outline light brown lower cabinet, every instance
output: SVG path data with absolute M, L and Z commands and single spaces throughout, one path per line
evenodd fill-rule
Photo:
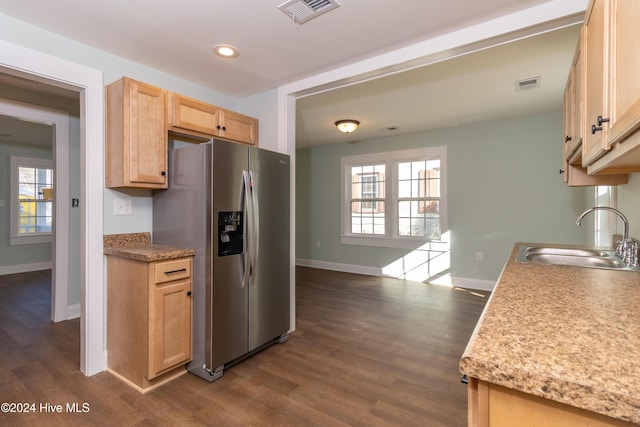
M 468 391 L 468 427 L 475 427 L 615 427 L 626 427 L 636 425 L 631 423 L 605 416 L 557 402 L 493 384 L 473 378 L 469 378 Z
M 192 322 L 191 276 L 192 266 L 192 257 L 188 257 L 163 261 L 146 262 L 113 256 L 108 256 L 107 265 L 108 282 L 107 301 L 107 342 L 108 370 L 113 374 L 139 391 L 146 392 L 186 372 L 185 364 L 191 360 Z

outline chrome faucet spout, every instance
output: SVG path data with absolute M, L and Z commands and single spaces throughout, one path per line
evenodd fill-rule
M 624 224 L 623 237 L 623 243 L 628 241 L 629 223 L 626 217 L 623 213 L 616 209 L 610 207 L 598 206 L 589 209 L 582 213 L 578 218 L 576 222 L 576 226 L 580 226 L 583 218 L 588 214 L 596 210 L 606 210 L 614 213 L 618 215 L 622 220 Z

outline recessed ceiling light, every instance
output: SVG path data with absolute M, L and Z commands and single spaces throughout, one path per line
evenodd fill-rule
M 239 52 L 238 49 L 233 46 L 224 44 L 222 44 L 214 46 L 213 50 L 215 54 L 221 57 L 226 58 L 234 58 L 239 56 Z

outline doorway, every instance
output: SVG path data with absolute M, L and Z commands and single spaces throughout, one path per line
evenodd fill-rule
M 51 246 L 52 281 L 51 286 L 51 321 L 58 322 L 79 316 L 79 309 L 69 311 L 69 246 L 71 242 L 75 253 L 79 251 L 79 242 L 69 238 L 69 144 L 69 115 L 65 112 L 31 104 L 22 103 L 6 99 L 0 99 L 0 115 L 10 120 L 3 121 L 8 126 L 7 133 L 12 132 L 11 138 L 18 144 L 25 144 L 29 138 L 43 138 L 49 140 L 40 142 L 50 149 L 54 167 L 54 176 L 53 187 L 55 191 L 53 219 L 54 225 L 50 238 Z M 13 272 L 32 271 L 41 267 L 41 263 L 17 265 Z M 17 210 L 13 194 L 9 199 L 5 209 Z M 17 245 L 9 245 L 4 249 L 10 253 L 19 251 Z M 39 135 L 35 129 L 49 129 L 49 135 Z M 18 230 L 11 230 L 11 240 L 17 240 L 14 235 Z M 72 283 L 79 283 L 79 277 L 73 277 Z M 35 246 L 33 252 L 37 253 L 39 246 Z M 74 165 L 78 171 L 80 165 Z
M 0 41 L 0 73 L 20 77 L 43 85 L 68 89 L 78 93 L 80 102 L 80 202 L 80 223 L 75 225 L 79 230 L 81 246 L 78 261 L 80 268 L 80 369 L 87 377 L 103 371 L 106 367 L 104 344 L 105 314 L 104 305 L 104 292 L 103 239 L 103 219 L 104 157 L 103 153 L 104 135 L 103 77 L 102 72 L 4 41 Z

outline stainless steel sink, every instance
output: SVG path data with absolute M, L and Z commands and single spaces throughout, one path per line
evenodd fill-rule
M 543 247 L 527 247 L 527 253 L 532 254 L 538 254 L 568 256 L 593 257 L 591 256 L 600 257 L 605 257 L 609 254 L 603 251 L 594 249 L 565 248 Z
M 640 271 L 640 269 L 629 267 L 616 255 L 614 250 L 589 249 L 522 245 L 519 250 L 516 260 L 518 262 L 543 264 L 562 265 L 581 267 L 636 271 Z

